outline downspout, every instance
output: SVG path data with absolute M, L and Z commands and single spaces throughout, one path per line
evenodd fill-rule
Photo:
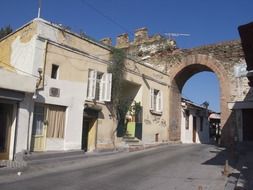
M 45 79 L 45 74 L 46 60 L 48 45 L 48 40 L 45 40 L 44 56 L 43 65 L 43 74 L 41 69 L 38 69 L 39 75 L 39 79 L 36 84 L 35 94 L 34 92 L 35 96 L 36 95 L 38 90 L 41 89 L 44 89 Z M 30 128 L 32 128 L 31 117 L 31 113 L 33 117 L 33 115 L 34 109 L 32 111 L 32 105 L 33 105 L 33 108 L 34 106 L 34 104 L 32 104 L 30 104 L 29 109 L 29 119 L 28 124 L 27 141 L 27 151 L 30 151 L 31 147 L 31 143 L 29 142 L 31 142 L 32 134 Z M 43 83 L 41 84 L 43 84 L 41 88 L 40 88 L 41 80 Z M 33 102 L 35 103 L 35 101 Z
M 44 89 L 45 83 L 45 76 L 46 62 L 47 55 L 48 45 L 48 41 L 46 38 L 45 43 L 45 52 L 44 56 L 43 71 L 43 78 L 42 76 L 43 84 L 42 89 Z

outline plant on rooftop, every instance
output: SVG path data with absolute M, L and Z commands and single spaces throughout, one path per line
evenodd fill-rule
M 12 32 L 13 31 L 10 25 L 3 27 L 0 28 L 0 39 L 6 36 Z

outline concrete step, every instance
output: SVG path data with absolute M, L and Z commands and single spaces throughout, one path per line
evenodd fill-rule
M 130 136 L 124 136 L 123 139 L 136 139 L 136 137 Z

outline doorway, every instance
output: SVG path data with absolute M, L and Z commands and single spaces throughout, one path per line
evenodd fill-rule
M 96 146 L 96 134 L 97 130 L 96 126 L 97 120 L 92 118 L 85 118 L 84 116 L 83 121 L 82 136 L 81 149 L 85 151 L 85 152 L 90 151 L 91 151 L 95 150 Z
M 253 141 L 253 125 L 252 127 L 253 121 L 253 109 L 245 109 L 242 111 L 243 115 L 243 141 Z
M 193 143 L 196 143 L 196 133 L 197 129 L 196 122 L 196 116 L 193 116 Z
M 11 127 L 13 123 L 13 110 L 14 105 L 12 104 L 0 103 L 0 160 L 8 160 L 9 158 L 10 145 Z

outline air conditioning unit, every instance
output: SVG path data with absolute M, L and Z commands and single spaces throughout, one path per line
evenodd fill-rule
M 55 88 L 53 87 L 49 89 L 49 96 L 56 97 L 60 97 L 60 89 L 59 88 Z

